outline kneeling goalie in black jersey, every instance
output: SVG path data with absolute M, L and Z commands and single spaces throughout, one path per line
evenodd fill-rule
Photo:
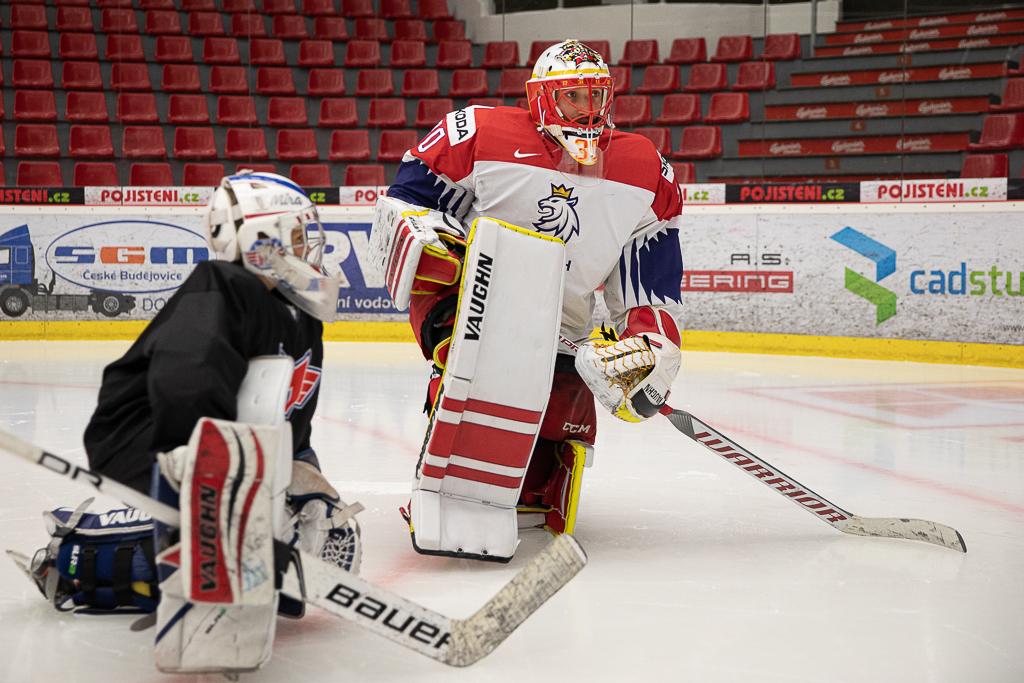
M 310 424 L 317 402 L 323 355 L 322 322 L 335 319 L 339 281 L 325 274 L 320 265 L 324 236 L 317 209 L 300 187 L 279 175 L 246 172 L 223 179 L 208 207 L 208 241 L 218 260 L 201 262 L 122 358 L 105 368 L 97 407 L 83 436 L 90 468 L 181 509 L 180 531 L 155 525 L 145 513 L 129 508 L 90 514 L 84 505 L 45 513 L 52 541 L 22 566 L 56 608 L 90 611 L 134 610 L 157 613 L 156 659 L 158 668 L 170 672 L 237 672 L 258 668 L 270 658 L 277 612 L 300 617 L 303 603 L 280 598 L 275 588 L 274 537 L 356 573 L 360 557 L 359 529 L 353 517 L 360 505 L 346 505 L 320 472 L 318 460 L 310 445 Z

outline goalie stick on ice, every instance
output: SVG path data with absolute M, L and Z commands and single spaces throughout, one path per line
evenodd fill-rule
M 452 618 L 417 604 L 368 581 L 298 550 L 279 546 L 279 550 L 292 555 L 282 582 L 282 592 L 358 624 L 390 640 L 451 666 L 469 666 L 489 654 L 535 611 L 579 572 L 587 562 L 586 554 L 572 536 L 560 535 L 538 554 L 472 616 L 464 619 Z M 149 513 L 157 520 L 172 526 L 178 525 L 178 510 L 95 472 L 88 470 L 6 432 L 0 430 L 0 450 L 45 468 L 72 481 L 88 484 L 96 490 Z

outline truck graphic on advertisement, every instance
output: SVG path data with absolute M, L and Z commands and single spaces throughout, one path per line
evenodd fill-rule
M 9 317 L 21 317 L 30 308 L 37 313 L 55 311 L 78 312 L 90 310 L 108 317 L 131 313 L 136 304 L 135 297 L 117 292 L 101 290 L 91 290 L 86 294 L 54 294 L 56 274 L 52 275 L 48 285 L 44 285 L 35 278 L 35 254 L 27 224 L 0 234 L 0 310 Z

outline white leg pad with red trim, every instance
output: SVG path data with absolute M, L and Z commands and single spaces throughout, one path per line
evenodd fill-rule
M 506 561 L 512 557 L 517 544 L 516 505 L 550 393 L 559 328 L 565 267 L 564 243 L 493 219 L 479 218 L 472 225 L 451 349 L 418 467 L 410 519 L 415 547 L 419 552 Z

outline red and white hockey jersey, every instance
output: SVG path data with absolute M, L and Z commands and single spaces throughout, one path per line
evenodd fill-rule
M 409 203 L 446 212 L 467 224 L 483 215 L 563 239 L 567 252 L 566 275 L 562 317 L 562 333 L 576 341 L 590 334 L 596 289 L 602 286 L 612 322 L 621 331 L 627 309 L 647 304 L 667 308 L 679 324 L 681 317 L 680 290 L 682 267 L 678 223 L 683 202 L 671 168 L 646 137 L 607 129 L 602 133 L 602 162 L 599 168 L 577 167 L 554 141 L 537 129 L 528 112 L 519 108 L 474 106 L 450 113 L 406 155 L 388 194 Z M 579 172 L 570 173 L 559 169 L 560 163 Z

